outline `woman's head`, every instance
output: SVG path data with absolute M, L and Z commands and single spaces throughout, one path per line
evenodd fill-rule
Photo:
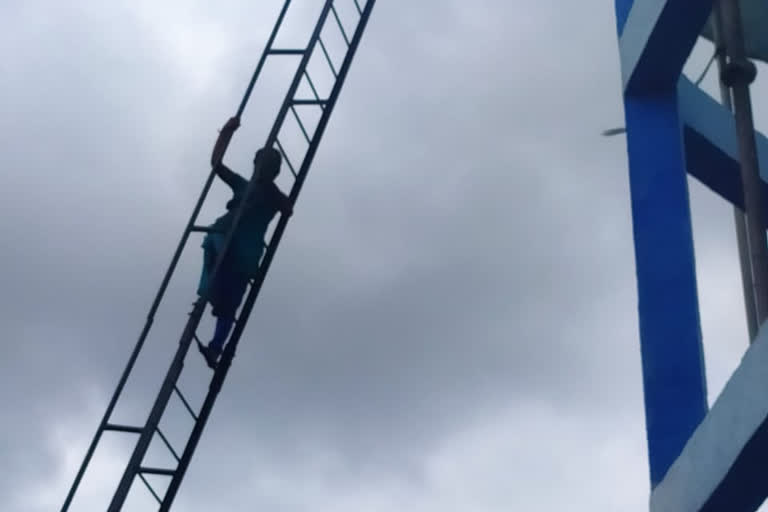
M 273 148 L 269 147 L 265 147 L 257 151 L 254 157 L 254 171 L 259 170 L 259 174 L 258 179 L 265 181 L 272 181 L 279 175 L 281 163 L 281 156 L 280 152 Z

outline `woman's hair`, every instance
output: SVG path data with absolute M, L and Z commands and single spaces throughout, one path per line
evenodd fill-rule
M 279 151 L 271 147 L 266 147 L 258 150 L 254 157 L 254 165 L 262 164 L 260 175 L 267 175 L 276 176 L 280 173 L 281 159 L 281 155 Z

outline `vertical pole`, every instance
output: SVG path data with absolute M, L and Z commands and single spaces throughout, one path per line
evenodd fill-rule
M 752 264 L 749 251 L 749 242 L 747 232 L 746 214 L 736 206 L 733 210 L 742 282 L 742 286 L 749 339 L 750 344 L 757 336 L 757 321 L 755 303 L 755 296 L 753 291 Z M 729 111 L 733 112 L 733 103 L 730 91 L 721 78 L 727 67 L 726 46 L 723 36 L 723 23 L 720 0 L 713 4 L 712 29 L 716 52 L 721 100 L 723 104 Z
M 759 173 L 759 164 L 757 155 L 753 117 L 749 87 L 756 75 L 756 66 L 746 58 L 741 14 L 738 0 L 720 0 L 719 4 L 728 56 L 726 67 L 721 76 L 725 85 L 731 88 L 738 141 L 747 229 L 748 242 L 750 253 L 757 326 L 761 325 L 768 316 L 768 245 L 764 223 L 763 183 Z

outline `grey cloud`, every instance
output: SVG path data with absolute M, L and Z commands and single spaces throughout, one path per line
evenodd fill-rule
M 233 510 L 252 510 L 256 504 L 297 511 L 328 504 L 332 509 L 447 508 L 452 484 L 430 482 L 430 459 L 440 452 L 474 491 L 454 502 L 484 510 L 508 509 L 510 502 L 534 508 L 541 495 L 572 510 L 584 459 L 599 451 L 592 464 L 602 473 L 631 468 L 632 475 L 611 498 L 622 511 L 645 508 L 642 406 L 625 148 L 621 141 L 599 138 L 599 131 L 622 120 L 612 11 L 601 6 L 562 6 L 552 3 L 523 8 L 489 1 L 431 6 L 379 2 L 297 208 L 181 494 L 179 508 L 207 510 L 220 500 Z M 76 16 L 61 6 L 40 26 L 33 9 L 3 38 L 21 52 L 7 56 L 13 70 L 0 85 L 10 115 L 0 116 L 3 167 L 1 230 L 8 249 L 1 258 L 6 295 L 0 310 L 9 337 L 0 394 L 9 411 L 2 459 L 25 464 L 0 494 L 30 482 L 70 481 L 73 461 L 64 462 L 54 445 L 26 446 L 49 435 L 49 426 L 74 421 L 83 429 L 71 450 L 81 454 L 102 410 L 87 397 L 96 389 L 102 405 L 124 363 L 205 174 L 210 144 L 241 94 L 277 9 L 228 1 L 212 12 L 194 3 L 177 19 L 162 7 L 140 4 L 110 10 L 83 1 Z M 191 241 L 118 417 L 127 423 L 140 422 L 174 348 L 192 300 L 199 264 L 199 240 Z M 227 160 L 245 174 L 253 150 L 262 138 L 279 92 L 269 83 L 257 92 Z M 725 226 L 706 227 L 717 214 L 709 202 L 700 209 L 703 270 L 724 265 Z M 193 352 L 182 385 L 195 400 L 206 390 L 205 371 Z M 588 486 L 579 497 L 584 510 L 612 508 Z M 494 432 L 492 448 L 464 440 L 462 432 Z M 218 184 L 204 216 L 211 219 L 227 197 Z M 529 482 L 550 466 L 558 469 L 546 490 Z M 179 442 L 186 424 L 177 419 L 167 426 Z M 496 449 L 510 456 L 503 469 L 492 455 Z M 523 447 L 549 444 L 544 455 Z

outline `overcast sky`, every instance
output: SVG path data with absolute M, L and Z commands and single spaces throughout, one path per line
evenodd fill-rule
M 497 0 L 412 2 L 381 0 L 377 6 L 225 385 L 176 501 L 177 510 L 280 511 L 646 511 L 648 486 L 625 140 L 598 135 L 623 122 L 613 3 Z M 0 363 L 0 462 L 0 511 L 36 512 L 58 510 L 146 317 L 152 298 L 209 169 L 206 162 L 218 128 L 234 113 L 282 2 L 206 1 L 6 0 L 0 4 L 0 216 L 3 347 Z M 703 186 L 690 182 L 710 401 L 714 400 L 747 346 L 730 207 Z M 142 425 L 192 305 L 201 257 L 199 237 L 189 244 L 114 421 Z M 291 60 L 267 66 L 225 160 L 243 175 L 271 124 Z M 114 489 L 133 438 L 108 433 L 72 511 L 101 512 Z M 193 348 L 180 385 L 198 405 L 211 374 Z M 300 44 L 319 1 L 295 2 L 281 45 Z M 190 424 L 173 401 L 163 425 L 179 449 Z M 222 211 L 228 191 L 218 182 L 203 213 L 206 223 Z M 151 499 L 138 481 L 125 510 L 150 510 Z M 704 67 L 712 47 L 701 42 L 687 68 L 694 76 Z M 171 464 L 161 447 L 152 447 L 149 464 Z M 756 92 L 758 122 L 767 118 L 768 105 Z M 207 337 L 212 325 L 207 315 L 200 332 Z

